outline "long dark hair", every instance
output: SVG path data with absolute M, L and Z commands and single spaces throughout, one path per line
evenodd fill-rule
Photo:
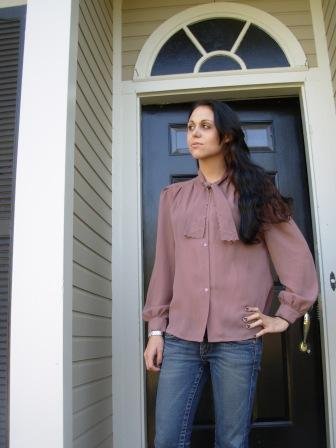
M 292 214 L 292 199 L 282 196 L 275 186 L 270 175 L 261 167 L 252 162 L 249 149 L 245 141 L 244 133 L 237 115 L 228 105 L 222 102 L 214 100 L 202 100 L 193 103 L 189 115 L 199 106 L 208 106 L 213 111 L 215 125 L 219 134 L 220 142 L 223 146 L 225 162 L 230 181 L 232 182 L 239 196 L 238 203 L 240 214 L 239 238 L 246 244 L 253 244 L 259 242 L 262 232 L 267 224 L 284 222 L 289 220 Z M 224 144 L 223 140 L 228 134 L 231 138 L 229 143 Z

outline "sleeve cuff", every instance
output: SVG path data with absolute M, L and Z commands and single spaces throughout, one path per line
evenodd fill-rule
M 150 331 L 155 330 L 159 330 L 163 332 L 166 330 L 167 324 L 167 318 L 157 317 L 149 320 L 148 326 L 148 330 Z
M 288 305 L 286 304 L 281 304 L 275 314 L 275 316 L 280 317 L 287 321 L 287 322 L 291 324 L 295 322 L 301 315 L 300 313 Z

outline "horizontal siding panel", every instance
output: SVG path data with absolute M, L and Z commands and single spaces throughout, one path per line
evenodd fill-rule
M 161 21 L 152 21 L 148 22 L 144 21 L 145 22 L 137 23 L 125 23 L 123 27 L 123 38 L 130 37 L 141 36 L 139 37 L 145 36 L 149 36 L 161 23 Z
M 106 446 L 105 441 L 111 441 L 111 437 L 109 435 L 112 431 L 112 417 L 109 416 L 103 421 L 98 424 L 83 435 L 75 439 L 73 443 L 73 448 L 90 448 L 94 447 L 96 448 L 100 447 L 105 448 L 111 448 L 112 444 Z
M 125 51 L 123 54 L 123 63 L 125 66 L 129 66 L 132 65 L 133 67 L 133 71 L 139 54 L 139 51 Z
M 96 425 L 98 423 L 111 415 L 112 415 L 112 401 L 111 397 L 107 397 L 107 398 L 83 410 L 78 413 L 74 414 L 73 423 L 73 434 L 74 438 L 75 438 Z
M 101 74 L 91 54 L 85 51 L 85 43 L 79 37 L 78 50 L 78 64 L 86 77 L 88 79 L 100 89 L 104 97 L 104 101 L 106 101 L 111 107 L 112 101 L 112 95 L 111 86 L 107 84 L 104 80 L 100 80 Z
M 76 117 L 76 122 L 77 126 L 81 131 L 82 134 L 91 148 L 93 148 L 94 153 L 97 155 L 104 165 L 107 170 L 111 172 L 111 155 L 105 147 L 98 136 L 95 131 L 91 126 L 88 120 L 83 113 L 79 106 L 77 106 Z M 80 148 L 80 142 L 78 141 L 76 143 Z
M 111 282 L 101 277 L 74 263 L 73 266 L 73 285 L 77 287 L 106 298 L 111 298 Z
M 110 84 L 111 80 L 107 80 L 102 76 L 100 68 L 97 64 L 85 40 L 81 31 L 79 31 L 78 54 L 78 61 L 84 73 L 92 71 L 94 77 L 99 84 L 101 89 L 104 94 L 106 100 L 109 102 L 109 98 L 112 94 L 112 85 Z
M 329 57 L 332 83 L 334 95 L 334 102 L 336 99 L 336 9 L 334 0 L 324 1 L 323 2 L 324 20 L 325 24 L 326 36 L 328 48 Z
M 300 40 L 301 41 L 307 39 L 314 41 L 313 31 L 311 26 L 307 25 L 297 25 L 294 27 L 292 27 L 292 32 L 295 34 L 296 38 Z
M 111 319 L 95 316 L 91 316 L 75 312 L 73 315 L 73 336 L 78 336 L 107 337 L 111 337 Z
M 76 149 L 79 150 L 88 163 L 97 174 L 97 175 L 111 190 L 111 156 L 106 153 L 101 147 L 100 142 L 91 130 L 85 127 L 85 122 L 80 111 L 75 130 L 76 145 Z
M 84 223 L 76 216 L 74 216 L 74 238 L 81 241 L 85 242 L 85 245 L 92 250 L 100 255 L 105 259 L 111 261 L 111 244 L 102 238 Z
M 113 440 L 111 435 L 110 437 L 109 437 L 104 441 L 100 444 L 96 446 L 98 447 L 96 448 L 111 448 L 112 446 Z
M 327 40 L 329 43 L 332 38 L 332 34 L 333 35 L 335 31 L 336 21 L 335 5 L 334 3 L 334 7 L 331 11 L 330 19 L 328 21 L 328 25 L 326 26 L 326 30 Z
M 88 248 L 83 245 L 80 241 L 74 239 L 74 255 L 73 253 L 74 261 L 78 264 L 106 279 L 111 281 L 111 264 L 109 260 L 105 260 L 99 255 L 98 255 Z
M 285 11 L 290 12 L 303 12 L 309 10 L 309 0 L 254 0 L 250 1 L 242 0 L 236 0 L 236 3 L 248 4 L 255 7 L 266 11 L 270 13 L 276 13 Z
M 140 9 L 144 8 L 153 7 L 154 4 L 157 7 L 163 7 L 167 6 L 167 0 L 158 0 L 154 2 L 151 0 L 141 0 L 141 2 L 137 2 L 137 0 L 123 0 L 123 10 L 133 9 L 136 7 Z M 172 6 L 189 7 L 205 3 L 203 0 L 195 1 L 197 0 L 170 0 L 168 5 Z
M 329 24 L 330 21 L 333 13 L 333 11 L 335 7 L 335 2 L 336 1 L 332 0 L 330 1 L 329 1 L 325 9 L 325 15 L 327 19 L 326 22 Z
M 104 98 L 100 90 L 93 91 L 94 84 L 91 85 L 91 80 L 86 78 L 82 71 L 80 67 L 78 67 L 77 77 L 77 81 L 78 85 L 85 96 L 87 101 L 97 116 L 100 122 L 105 128 L 110 135 L 112 130 L 111 123 L 111 110 L 108 104 L 105 104 Z M 105 107 L 103 110 L 102 103 Z
M 74 181 L 75 191 L 79 193 L 84 201 L 90 205 L 94 207 L 96 213 L 109 224 L 111 224 L 111 206 L 105 203 L 102 199 L 93 189 L 90 185 L 77 170 L 75 170 Z
M 73 338 L 73 361 L 79 361 L 87 359 L 92 359 L 112 356 L 112 342 L 110 336 L 105 339 L 100 338 L 96 339 L 84 338 Z
M 159 7 L 155 7 L 141 8 L 141 3 L 135 5 L 134 9 L 123 9 L 123 13 L 122 17 L 125 24 L 130 23 L 156 21 L 160 21 L 160 23 L 172 16 L 186 9 L 184 6 L 167 6 L 167 1 L 165 6 Z M 201 4 L 205 2 L 199 3 Z
M 301 44 L 304 50 L 307 55 L 310 54 L 315 54 L 315 47 L 314 40 L 312 39 L 302 39 L 301 42 Z
M 84 222 L 91 228 L 99 235 L 108 242 L 111 243 L 111 226 L 105 221 L 74 191 L 74 213 Z
M 275 17 L 277 18 L 287 26 L 290 28 L 293 27 L 307 25 L 312 27 L 312 19 L 309 10 L 305 11 L 302 11 L 298 13 L 294 12 L 289 12 L 285 11 L 274 14 Z M 311 27 L 311 33 L 313 36 L 313 30 Z
M 100 47 L 94 39 L 90 30 L 81 11 L 80 10 L 79 15 L 81 38 L 82 36 L 81 44 L 85 42 L 87 47 L 93 56 L 95 63 L 99 69 L 106 83 L 112 85 L 111 61 L 108 59 L 104 49 Z
M 179 12 L 184 10 L 189 7 L 207 3 L 194 1 L 189 3 L 187 2 L 183 5 L 174 5 L 174 1 L 168 3 L 167 1 L 160 7 L 155 0 L 148 1 L 145 3 L 134 0 L 129 3 L 129 8 L 125 7 L 123 1 L 123 22 L 127 23 L 145 21 L 163 21 Z M 247 4 L 274 14 L 276 13 L 291 12 L 296 13 L 309 11 L 309 3 L 305 0 L 293 0 L 281 1 L 267 0 L 251 1 L 242 0 L 234 2 Z
M 149 36 L 137 36 L 135 37 L 124 37 L 122 42 L 123 50 L 123 51 L 128 52 L 126 51 L 140 50 L 146 41 L 148 37 Z
M 95 74 L 91 67 L 88 67 L 86 63 L 80 63 L 80 56 L 81 52 L 79 48 L 78 53 L 78 59 L 79 57 L 77 72 L 77 81 L 81 86 L 81 77 L 85 78 L 85 80 L 89 82 L 90 87 L 99 104 L 100 108 L 104 111 L 105 115 L 109 118 L 110 122 L 112 120 L 111 105 L 111 94 L 109 94 L 109 91 L 104 90 L 103 85 L 98 83 L 97 79 L 95 78 Z
M 99 120 L 95 113 L 91 108 L 91 106 L 81 90 L 77 88 L 77 108 L 79 107 L 81 111 L 84 115 L 86 119 L 99 138 L 99 140 L 108 154 L 111 154 L 111 134 L 106 130 L 104 128 L 102 124 Z
M 91 16 L 94 17 L 97 22 L 102 29 L 109 43 L 112 51 L 113 41 L 113 32 L 111 12 L 111 8 L 108 8 L 106 2 L 102 1 L 98 3 L 99 2 L 89 2 L 86 0 L 84 0 L 87 6 L 91 13 Z
M 106 62 L 108 69 L 112 63 L 112 40 L 110 32 L 107 28 L 105 30 L 97 14 L 97 11 L 101 11 L 99 4 L 96 11 L 93 2 L 86 2 L 85 0 L 80 3 L 80 8 L 81 12 L 85 18 L 88 28 L 93 31 L 94 39 L 99 50 L 103 57 Z M 108 34 L 107 36 L 106 31 Z
M 311 67 L 316 67 L 317 65 L 317 58 L 316 54 L 311 54 L 313 55 L 307 55 L 308 62 L 308 66 Z
M 332 37 L 328 46 L 328 50 L 331 62 L 334 57 L 336 49 L 336 27 L 335 25 L 334 33 Z M 336 16 L 336 13 L 335 14 Z
M 128 66 L 123 66 L 122 69 L 122 79 L 125 80 L 129 80 L 133 79 L 134 71 L 134 65 L 130 65 Z
M 86 313 L 99 316 L 108 317 L 112 317 L 112 303 L 111 299 L 107 299 L 93 294 L 91 294 L 87 291 L 74 287 L 73 292 L 73 310 L 79 312 Z
M 90 164 L 85 158 L 80 151 L 76 147 L 75 156 L 75 167 L 81 174 L 89 184 L 97 193 L 103 200 L 106 203 L 111 207 L 111 200 L 112 202 L 111 193 L 111 189 L 109 184 L 111 183 L 111 176 L 107 175 L 102 179 Z
M 81 410 L 88 406 L 93 404 L 107 396 L 111 396 L 112 392 L 112 377 L 108 377 L 101 380 L 91 383 L 82 385 L 74 388 L 73 393 L 73 411 L 76 412 Z
M 75 362 L 73 364 L 73 386 L 84 384 L 105 378 L 111 376 L 112 372 L 112 363 L 110 358 L 104 358 L 97 360 L 90 360 Z
M 73 245 L 73 409 L 73 447 L 82 448 L 92 448 L 101 445 L 112 436 L 112 386 L 111 381 L 112 359 L 112 318 L 111 259 L 111 243 L 112 231 L 111 227 L 112 181 L 111 177 L 112 165 L 112 16 L 112 0 L 80 0 L 78 43 L 75 147 Z

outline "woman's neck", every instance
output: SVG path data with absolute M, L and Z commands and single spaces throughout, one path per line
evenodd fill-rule
M 219 160 L 213 160 L 207 159 L 209 160 L 201 160 L 203 159 L 199 160 L 199 168 L 208 182 L 213 183 L 211 182 L 215 182 L 223 177 L 226 172 L 226 168 L 225 163 L 223 159 Z

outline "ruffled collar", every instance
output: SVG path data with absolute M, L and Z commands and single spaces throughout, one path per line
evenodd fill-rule
M 239 238 L 234 218 L 232 213 L 232 209 L 227 197 L 224 192 L 222 186 L 223 182 L 228 181 L 228 176 L 224 175 L 219 180 L 211 183 L 207 181 L 201 170 L 198 170 L 198 174 L 194 179 L 194 185 L 197 186 L 197 197 L 194 204 L 191 205 L 187 212 L 187 216 L 185 224 L 184 235 L 190 238 L 203 238 L 205 234 L 206 218 L 207 206 L 209 195 L 209 189 L 211 189 L 213 194 L 213 202 L 217 218 L 220 238 L 223 241 L 237 241 Z

